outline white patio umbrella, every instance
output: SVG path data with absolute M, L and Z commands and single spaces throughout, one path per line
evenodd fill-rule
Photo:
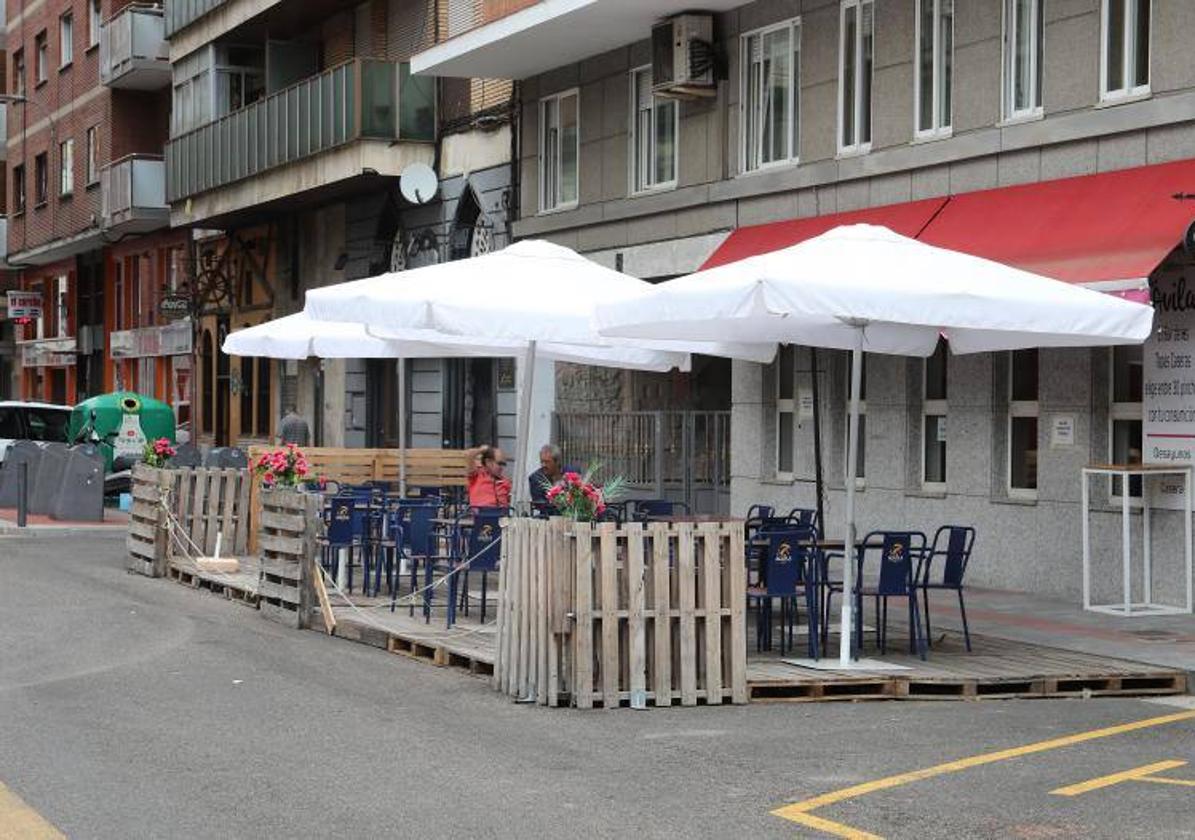
M 528 240 L 480 257 L 443 263 L 308 291 L 306 308 L 314 319 L 363 324 L 376 337 L 401 337 L 406 330 L 432 330 L 458 336 L 469 342 L 484 345 L 509 343 L 520 348 L 525 367 L 520 396 L 520 463 L 526 468 L 532 444 L 528 422 L 535 358 L 546 355 L 560 360 L 634 367 L 643 365 L 617 363 L 647 353 L 651 359 L 686 358 L 691 352 L 767 361 L 775 348 L 756 344 L 728 345 L 718 341 L 707 342 L 602 338 L 594 329 L 592 315 L 599 302 L 634 300 L 652 290 L 651 284 L 604 267 L 564 247 L 542 241 Z M 518 482 L 520 499 L 527 490 Z
M 975 257 L 930 246 L 877 226 L 857 225 L 837 228 L 792 247 L 668 281 L 634 302 L 616 301 L 597 307 L 596 324 L 602 335 L 659 339 L 744 340 L 794 343 L 852 351 L 845 516 L 847 546 L 855 544 L 855 484 L 861 368 L 863 352 L 929 356 L 942 335 L 956 354 L 1042 347 L 1139 344 L 1151 333 L 1152 308 Z M 840 660 L 844 667 L 851 663 L 852 599 L 846 594 L 842 604 Z M 853 588 L 849 549 L 844 574 L 844 592 Z

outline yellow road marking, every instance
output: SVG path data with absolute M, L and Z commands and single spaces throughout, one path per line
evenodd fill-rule
M 0 840 L 66 840 L 65 835 L 45 819 L 2 783 L 0 783 Z
M 951 773 L 1095 740 L 1195 718 L 1195 711 L 1185 711 L 1079 733 L 1017 747 L 977 755 L 910 772 L 895 775 L 845 788 L 775 809 L 772 814 L 799 824 L 851 840 L 871 839 L 877 836 L 840 823 L 813 816 L 810 811 L 873 793 Z
M 1183 779 L 1178 779 L 1166 777 L 1151 776 L 1151 777 L 1138 779 L 1138 781 L 1161 784 L 1167 784 L 1180 786 L 1195 787 L 1195 780 Z
M 1145 777 L 1164 771 L 1183 766 L 1188 762 L 1175 760 L 1167 760 L 1120 772 L 1107 775 L 1053 790 L 1050 794 L 1071 797 L 1130 781 L 1148 781 Z

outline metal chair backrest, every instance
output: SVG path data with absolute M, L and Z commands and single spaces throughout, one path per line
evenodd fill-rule
M 429 557 L 435 555 L 435 534 L 432 521 L 438 512 L 438 505 L 421 502 L 404 500 L 399 505 L 399 522 L 403 531 L 406 546 L 414 557 Z
M 814 558 L 816 550 L 814 545 L 815 535 L 811 529 L 789 529 L 768 531 L 768 549 L 765 562 L 766 595 L 774 597 L 785 597 L 794 596 L 798 587 L 813 582 Z
M 334 546 L 344 546 L 351 545 L 354 539 L 354 524 L 356 520 L 356 497 L 350 494 L 339 494 L 327 500 L 327 513 L 325 517 L 327 543 Z
M 882 596 L 907 596 L 913 591 L 915 563 L 919 563 L 925 549 L 926 539 L 924 534 L 914 531 L 873 531 L 866 535 L 858 552 L 858 580 L 862 584 L 865 557 L 870 553 L 878 553 L 880 564 L 877 586 L 870 593 Z
M 500 520 L 510 514 L 507 508 L 475 508 L 472 513 L 473 523 L 469 529 L 466 543 L 467 559 L 472 558 L 469 566 L 470 570 L 481 571 L 491 571 L 497 568 L 500 552 L 501 529 Z
M 673 516 L 677 503 L 669 500 L 659 499 L 652 499 L 648 500 L 635 500 L 634 515 L 637 520 Z
M 749 507 L 745 518 L 748 521 L 767 519 L 773 517 L 775 511 L 774 507 L 769 505 L 756 504 Z
M 787 516 L 789 520 L 795 527 L 814 529 L 819 535 L 821 532 L 820 523 L 816 509 L 796 507 L 792 509 Z
M 926 576 L 931 573 L 934 558 L 942 557 L 944 561 L 942 583 L 947 586 L 958 587 L 962 585 L 973 547 L 976 531 L 972 526 L 947 525 L 937 528 L 927 558 Z

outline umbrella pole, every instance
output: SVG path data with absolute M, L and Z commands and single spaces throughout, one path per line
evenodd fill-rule
M 406 422 L 406 359 L 401 357 L 398 361 L 398 426 L 399 452 L 399 497 L 405 499 L 407 495 L 407 445 Z
M 824 499 L 824 484 L 822 454 L 819 382 L 820 375 L 817 348 L 810 347 L 811 387 L 813 414 L 814 459 L 816 504 L 817 520 L 824 533 L 825 524 Z
M 840 666 L 849 667 L 852 661 L 853 641 L 853 627 L 855 552 L 856 534 L 855 511 L 855 498 L 858 451 L 859 404 L 860 396 L 863 353 L 862 344 L 862 328 L 857 332 L 856 347 L 852 350 L 847 460 L 845 488 L 845 510 L 846 528 L 844 552 L 843 590 L 841 617 Z
M 529 340 L 523 362 L 525 369 L 520 379 L 521 390 L 518 423 L 517 427 L 520 439 L 520 450 L 516 463 L 519 473 L 515 482 L 515 491 L 512 495 L 514 500 L 521 502 L 528 498 L 529 486 L 527 476 L 530 463 L 530 454 L 533 444 L 531 438 L 532 432 L 531 411 L 537 348 L 535 340 Z

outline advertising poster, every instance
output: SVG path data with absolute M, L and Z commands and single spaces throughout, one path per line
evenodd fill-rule
M 1143 347 L 1143 399 L 1142 460 L 1147 463 L 1195 465 L 1192 453 L 1195 449 L 1195 368 L 1192 361 L 1195 356 L 1195 287 L 1181 274 L 1167 274 L 1157 278 L 1151 295 L 1155 311 L 1154 331 Z M 1167 476 L 1151 482 L 1153 505 L 1169 509 L 1182 509 L 1183 482 L 1180 476 Z

